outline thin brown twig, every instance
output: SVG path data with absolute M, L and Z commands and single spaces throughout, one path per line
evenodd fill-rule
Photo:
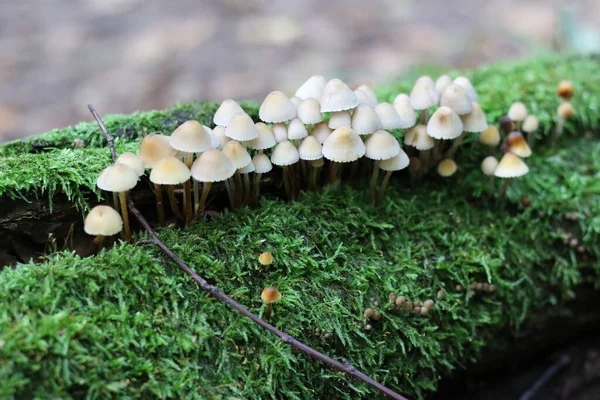
M 341 362 L 337 361 L 301 342 L 270 324 L 257 316 L 199 275 L 173 252 L 157 235 L 149 223 L 135 206 L 132 199 L 128 196 L 128 208 L 151 238 L 151 242 L 162 250 L 174 263 L 194 280 L 201 289 L 209 293 L 250 319 L 257 324 L 280 338 L 282 342 L 291 346 L 315 359 L 325 363 L 342 372 L 371 386 L 391 398 L 398 400 L 407 400 L 406 398 L 366 375 L 357 369 L 345 359 Z M 114 140 L 92 105 L 88 105 L 89 109 L 101 128 L 108 142 L 113 160 L 116 161 L 117 157 L 114 145 Z

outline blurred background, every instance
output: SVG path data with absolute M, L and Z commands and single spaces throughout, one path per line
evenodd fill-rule
M 409 0 L 256 0 L 170 0 L 0 0 L 0 142 L 90 120 L 86 105 L 92 102 L 101 114 L 120 113 L 167 107 L 177 103 L 198 100 L 220 101 L 226 98 L 262 100 L 269 91 L 277 89 L 291 93 L 309 76 L 315 74 L 341 78 L 352 84 L 365 83 L 376 85 L 399 75 L 403 69 L 422 64 L 436 64 L 449 67 L 470 68 L 498 60 L 530 57 L 558 50 L 584 52 L 597 51 L 600 46 L 600 0 L 551 1 Z

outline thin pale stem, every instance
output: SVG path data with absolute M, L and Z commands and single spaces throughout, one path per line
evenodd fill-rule
M 204 182 L 203 185 L 202 195 L 200 201 L 199 206 L 199 210 L 198 212 L 201 217 L 203 213 L 205 208 L 206 201 L 210 191 L 212 184 L 212 182 Z
M 454 140 L 452 145 L 444 155 L 444 158 L 451 158 L 456 152 L 466 136 L 466 132 L 463 132 L 459 137 Z
M 499 191 L 499 198 L 503 198 L 505 195 L 510 182 L 513 179 L 509 178 L 505 178 L 504 182 Z
M 309 185 L 312 190 L 317 190 L 317 180 L 318 174 L 320 170 L 320 167 L 315 167 L 311 166 L 310 178 Z
M 393 171 L 386 171 L 386 173 L 381 183 L 381 185 L 378 198 L 378 202 L 381 203 L 384 197 L 386 189 Z
M 420 124 L 425 125 L 427 125 L 428 119 L 428 109 L 423 109 L 425 110 L 421 110 L 420 119 Z
M 369 189 L 369 200 L 371 203 L 375 203 L 375 195 L 377 180 L 378 182 L 379 170 L 380 170 L 379 165 L 380 161 L 376 160 L 374 164 L 374 166 Z
M 225 184 L 229 199 L 231 208 L 235 208 L 235 185 L 233 181 L 233 178 L 228 178 L 230 179 L 225 180 Z
M 197 215 L 200 201 L 199 184 L 194 178 L 193 180 L 193 186 L 194 206 L 194 215 Z
M 422 150 L 419 152 L 419 156 L 420 164 L 422 167 L 420 170 L 419 178 L 421 179 L 426 174 L 424 173 L 428 170 L 431 152 L 430 150 Z
M 127 205 L 127 191 L 119 193 L 121 207 L 121 211 L 123 222 L 123 230 L 125 237 L 126 242 L 131 242 L 131 232 L 129 224 L 128 210 Z
M 90 251 L 91 254 L 96 254 L 102 247 L 104 240 L 105 237 L 103 235 L 99 235 L 94 238 L 94 239 L 91 246 Z
M 164 226 L 166 225 L 166 221 L 164 209 L 164 205 L 162 192 L 162 188 L 159 184 L 154 184 L 155 191 L 156 203 L 157 214 L 160 226 Z
M 332 184 L 336 183 L 338 178 L 337 179 L 338 171 L 340 166 L 338 162 L 330 161 L 329 174 L 329 178 L 330 184 Z
M 180 211 L 178 207 L 178 203 L 174 193 L 174 189 L 173 185 L 165 185 L 169 197 L 169 201 L 171 209 L 173 213 L 177 219 L 182 221 L 185 219 L 184 218 Z
M 236 171 L 234 175 L 235 185 L 234 196 L 236 203 L 236 207 L 238 207 L 242 204 L 243 194 L 243 186 L 241 178 L 239 171 Z
M 191 190 L 191 181 L 189 180 L 185 182 L 184 183 L 184 211 L 185 215 L 186 225 L 190 223 L 192 221 L 193 217 L 192 197 Z
M 249 205 L 251 201 L 251 191 L 252 187 L 251 186 L 251 182 L 249 177 L 249 173 L 245 173 L 247 174 L 244 174 L 244 186 L 245 184 L 244 191 L 244 200 L 247 205 Z
M 495 189 L 495 177 L 496 176 L 492 175 L 490 176 L 489 177 L 489 196 L 492 197 Z
M 254 177 L 253 191 L 254 193 L 254 205 L 258 205 L 259 201 L 260 189 L 260 185 L 262 174 L 257 173 Z
M 288 166 L 283 166 L 283 179 L 284 187 L 288 201 L 291 201 L 292 199 L 291 186 L 289 181 L 290 179 L 289 174 L 289 170 Z

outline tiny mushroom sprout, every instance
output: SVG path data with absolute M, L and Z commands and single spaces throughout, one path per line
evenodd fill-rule
M 498 165 L 498 162 L 496 158 L 492 156 L 488 156 L 482 161 L 481 168 L 483 174 L 489 177 L 489 195 L 492 196 L 494 189 L 494 176 L 496 169 Z
M 239 143 L 238 141 L 232 140 L 225 145 L 223 149 L 223 154 L 229 158 L 233 163 L 236 169 L 232 179 L 229 180 L 229 185 L 226 181 L 232 207 L 236 208 L 241 201 L 242 193 L 242 182 L 238 170 L 248 165 L 252 160 L 250 155 L 244 146 Z
M 437 169 L 438 174 L 443 177 L 449 177 L 453 175 L 457 170 L 457 166 L 455 162 L 451 159 L 444 159 L 438 164 Z
M 510 107 L 507 115 L 516 125 L 515 129 L 520 131 L 520 123 L 527 117 L 528 113 L 526 106 L 521 102 L 515 102 Z
M 97 236 L 94 240 L 94 246 L 100 246 L 105 236 L 111 236 L 120 232 L 123 227 L 123 220 L 117 211 L 111 207 L 103 205 L 93 207 L 84 220 L 84 231 L 89 235 Z
M 477 94 L 470 80 L 467 78 L 463 76 L 458 76 L 460 77 L 455 78 L 453 83 L 463 87 L 467 92 L 473 102 L 477 102 L 478 98 Z
M 327 80 L 323 76 L 319 75 L 312 76 L 297 89 L 295 93 L 295 96 L 303 100 L 308 98 L 312 98 L 319 99 L 320 98 L 327 83 Z
M 301 120 L 297 116 L 290 121 L 288 128 L 288 140 L 297 140 L 302 139 L 308 136 L 308 132 L 305 126 Z
M 386 173 L 382 181 L 379 194 L 379 201 L 382 200 L 390 178 L 393 172 L 407 168 L 409 166 L 410 160 L 408 156 L 401 148 L 399 154 L 389 159 L 381 161 L 379 164 L 379 168 L 387 172 Z
M 573 96 L 574 92 L 574 88 L 572 82 L 568 80 L 564 80 L 560 81 L 557 87 L 557 95 L 562 98 L 566 100 L 568 100 Z
M 448 75 L 441 75 L 435 82 L 434 86 L 437 93 L 441 96 L 441 95 L 447 87 L 453 83 L 453 82 L 452 78 Z
M 174 190 L 175 185 L 183 184 L 190 179 L 191 175 L 190 169 L 178 158 L 173 156 L 162 159 L 152 168 L 149 179 L 154 185 L 164 185 L 167 191 L 172 212 L 179 220 L 184 220 L 184 218 L 180 212 L 177 205 L 177 201 L 175 197 Z
M 527 133 L 527 141 L 528 141 L 531 146 L 535 138 L 535 133 L 539 127 L 539 122 L 538 118 L 534 115 L 528 115 L 524 121 L 523 120 L 522 128 L 523 132 Z
M 337 111 L 331 112 L 330 118 L 328 124 L 329 128 L 334 130 L 340 127 L 347 126 L 351 126 L 351 113 L 347 110 L 342 111 Z
M 419 152 L 419 168 L 421 165 L 425 168 L 429 160 L 430 154 L 430 150 L 434 148 L 435 142 L 433 138 L 427 134 L 427 130 L 426 125 L 418 124 L 407 131 L 404 140 L 404 144 L 416 148 Z M 416 179 L 416 173 L 420 172 L 420 170 L 410 169 L 409 172 L 413 180 Z
M 494 176 L 505 179 L 504 183 L 499 192 L 500 197 L 504 196 L 511 179 L 522 176 L 527 174 L 529 170 L 528 166 L 516 155 L 510 152 L 506 152 L 498 164 L 494 172 Z
M 374 160 L 374 166 L 370 184 L 369 193 L 370 201 L 375 202 L 375 190 L 380 170 L 379 165 L 382 160 L 386 160 L 397 156 L 400 152 L 400 146 L 397 140 L 391 134 L 384 130 L 378 130 L 365 141 L 365 156 L 369 159 Z
M 352 112 L 351 125 L 352 129 L 359 135 L 367 135 L 371 134 L 377 130 L 383 128 L 379 117 L 375 111 L 370 105 L 365 104 L 361 104 Z
M 289 200 L 294 199 L 294 189 L 296 186 L 292 175 L 289 170 L 290 166 L 298 162 L 299 160 L 299 154 L 298 150 L 291 142 L 286 140 L 278 144 L 273 151 L 271 158 L 272 164 L 283 167 L 283 181 L 285 190 Z
M 513 153 L 519 157 L 526 158 L 531 156 L 532 152 L 525 139 L 520 132 L 513 132 L 508 135 L 506 139 L 506 143 L 507 151 Z
M 221 104 L 215 113 L 213 117 L 213 121 L 215 125 L 220 126 L 227 127 L 232 117 L 236 115 L 245 113 L 238 103 L 231 99 L 225 99 Z
M 143 138 L 139 148 L 138 154 L 143 160 L 145 168 L 151 168 L 159 161 L 163 158 L 175 155 L 177 151 L 170 146 L 170 139 L 168 136 L 156 134 L 149 134 Z
M 483 131 L 482 131 L 479 137 L 480 142 L 485 145 L 491 147 L 497 147 L 500 142 L 500 134 L 496 126 L 490 125 Z
M 321 108 L 321 112 L 331 112 L 348 110 L 353 109 L 358 106 L 359 102 L 358 98 L 354 93 L 344 82 L 339 79 L 331 79 L 326 85 L 319 100 Z
M 136 186 L 139 177 L 135 171 L 125 164 L 117 163 L 102 171 L 97 180 L 97 186 L 103 190 L 114 193 L 118 193 L 120 201 L 120 205 L 123 222 L 123 227 L 125 239 L 128 243 L 131 239 L 131 233 L 129 225 L 127 202 L 127 192 Z
M 144 174 L 145 169 L 143 160 L 138 156 L 130 152 L 124 152 L 117 158 L 116 163 L 119 163 L 127 165 L 129 167 L 140 177 Z
M 280 292 L 277 288 L 273 287 L 264 288 L 261 294 L 261 299 L 267 306 L 264 316 L 265 316 L 265 319 L 269 318 L 272 310 L 272 305 L 280 300 L 282 296 Z
M 254 139 L 258 137 L 258 132 L 256 127 L 253 121 L 249 115 L 244 113 L 242 114 L 237 114 L 232 117 L 228 125 L 225 130 L 224 134 L 231 139 L 238 141 L 249 141 Z
M 393 105 L 401 120 L 400 129 L 406 129 L 412 127 L 416 124 L 417 115 L 411 105 L 409 96 L 405 94 L 398 94 L 394 100 Z
M 252 161 L 254 165 L 255 169 L 254 186 L 254 203 L 257 204 L 260 191 L 260 183 L 262 174 L 270 172 L 272 169 L 272 164 L 268 156 L 263 153 L 258 153 L 253 157 Z
M 271 252 L 264 252 L 259 255 L 259 259 L 258 260 L 260 264 L 265 266 L 270 265 L 273 263 L 273 257 Z
M 288 121 L 295 117 L 296 117 L 296 107 L 290 99 L 281 91 L 273 91 L 267 95 L 260 107 L 259 112 L 259 116 L 262 121 L 269 123 L 279 123 Z
M 313 125 L 323 121 L 322 114 L 320 110 L 320 106 L 319 101 L 315 98 L 305 98 L 298 106 L 297 109 L 297 117 L 306 125 Z
M 329 135 L 323 144 L 323 157 L 331 161 L 330 167 L 329 178 L 331 182 L 337 181 L 337 170 L 340 163 L 354 162 L 363 156 L 366 150 L 363 141 L 355 131 L 348 127 L 342 127 L 337 129 Z
M 217 149 L 209 149 L 201 154 L 194 162 L 191 169 L 191 173 L 194 180 L 203 183 L 203 188 L 201 200 L 196 206 L 196 213 L 202 215 L 212 183 L 226 181 L 233 176 L 236 170 L 234 163 L 221 151 Z
M 258 135 L 256 138 L 249 141 L 249 145 L 251 149 L 257 150 L 261 153 L 265 150 L 274 147 L 277 143 L 270 127 L 261 122 L 255 124 Z
M 392 104 L 386 102 L 382 102 L 377 105 L 374 109 L 378 116 L 381 122 L 383 129 L 388 129 L 388 130 L 400 128 L 403 124 L 401 118 Z

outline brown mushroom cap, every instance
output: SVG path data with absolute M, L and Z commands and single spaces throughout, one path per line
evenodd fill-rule
M 272 264 L 273 260 L 273 258 L 272 253 L 268 252 L 265 252 L 261 253 L 258 260 L 261 265 L 268 265 Z
M 160 159 L 175 155 L 176 151 L 170 146 L 170 139 L 168 136 L 156 134 L 149 134 L 143 138 L 139 149 L 138 154 L 142 159 L 146 168 L 152 168 Z
M 112 236 L 120 232 L 123 227 L 123 222 L 119 213 L 111 207 L 103 205 L 99 205 L 94 207 L 88 214 L 85 219 L 84 226 L 84 230 L 87 234 L 92 235 Z
M 500 142 L 500 134 L 496 126 L 490 125 L 480 134 L 479 138 L 481 143 L 491 147 L 497 146 Z
M 205 127 L 197 121 L 193 120 L 189 120 L 178 126 L 172 134 L 171 134 L 169 143 L 173 149 L 187 153 L 198 153 L 206 150 L 212 146 L 212 137 L 208 128 Z
M 568 80 L 564 80 L 560 81 L 557 87 L 557 95 L 562 98 L 566 100 L 570 99 L 573 96 L 574 92 L 574 88 L 572 82 Z
M 282 296 L 280 292 L 277 288 L 272 287 L 268 287 L 263 290 L 261 294 L 261 298 L 265 304 L 271 304 L 277 302 L 281 299 Z
M 169 157 L 161 159 L 152 169 L 149 178 L 152 183 L 162 185 L 177 185 L 185 182 L 190 179 L 191 175 L 190 169 L 179 159 L 175 157 Z
M 559 117 L 565 120 L 571 117 L 576 112 L 571 104 L 571 103 L 565 101 L 560 104 L 557 109 L 557 113 Z
M 443 177 L 449 177 L 453 175 L 457 170 L 457 166 L 454 160 L 450 159 L 444 159 L 438 164 L 437 169 L 438 174 Z
M 506 140 L 508 151 L 509 151 L 520 157 L 526 158 L 531 156 L 532 152 L 525 139 L 520 132 L 512 132 L 507 136 Z
M 104 169 L 99 176 L 97 182 L 97 186 L 102 190 L 110 192 L 125 192 L 135 187 L 139 178 L 132 168 L 122 163 L 117 163 Z

